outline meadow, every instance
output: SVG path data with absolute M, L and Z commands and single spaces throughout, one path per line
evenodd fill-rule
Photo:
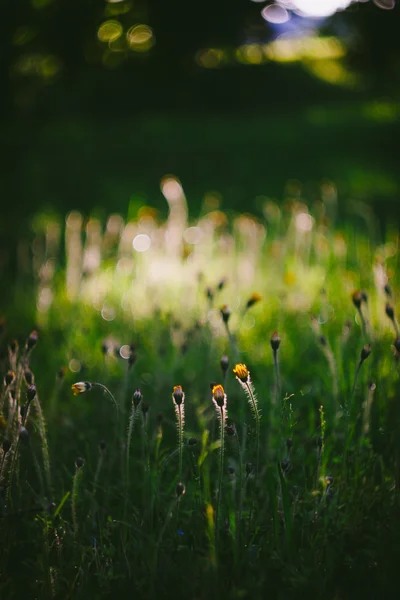
M 223 212 L 211 205 L 194 222 L 189 215 L 181 182 L 171 175 L 161 185 L 169 210 L 167 220 L 160 220 L 152 207 L 142 207 L 131 220 L 114 213 L 103 221 L 72 211 L 63 221 L 41 214 L 34 219 L 31 240 L 20 240 L 15 276 L 1 323 L 1 368 L 3 384 L 0 402 L 0 598 L 108 598 L 112 595 L 152 598 L 317 598 L 392 597 L 397 581 L 400 535 L 400 409 L 398 405 L 400 338 L 396 316 L 399 233 L 388 226 L 383 240 L 369 211 L 355 225 L 337 222 L 337 194 L 333 184 L 322 185 L 319 200 L 309 207 L 295 188 L 283 206 L 265 198 L 261 216 Z

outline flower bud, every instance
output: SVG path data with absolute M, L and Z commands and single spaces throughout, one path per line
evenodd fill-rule
M 185 494 L 186 490 L 185 489 L 185 485 L 181 482 L 179 482 L 176 487 L 176 495 L 178 498 Z
M 279 349 L 281 341 L 281 339 L 277 331 L 274 331 L 270 339 L 270 342 L 272 350 L 275 352 Z
M 371 345 L 369 344 L 365 344 L 361 351 L 360 357 L 360 361 L 362 362 L 368 358 L 371 353 Z
M 29 404 L 35 397 L 36 395 L 36 386 L 34 385 L 30 385 L 26 393 L 26 397 Z

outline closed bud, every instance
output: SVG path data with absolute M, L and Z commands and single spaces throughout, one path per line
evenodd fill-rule
M 83 468 L 84 462 L 83 458 L 79 457 L 77 457 L 75 461 L 75 465 L 77 469 Z
M 365 344 L 361 351 L 360 358 L 361 362 L 362 362 L 368 358 L 371 353 L 371 345 L 369 344 Z
M 361 290 L 361 298 L 363 302 L 367 303 L 368 301 L 368 295 L 366 291 L 365 290 Z
M 29 433 L 27 429 L 23 426 L 20 426 L 18 432 L 19 440 L 23 441 L 21 442 L 26 442 L 29 438 Z
M 32 401 L 35 398 L 36 394 L 36 386 L 34 385 L 30 385 L 26 393 L 26 396 L 28 403 Z
M 13 382 L 15 378 L 15 373 L 12 371 L 10 370 L 6 373 L 5 378 L 5 384 L 7 387 L 11 385 Z
M 281 341 L 281 339 L 277 331 L 274 331 L 270 339 L 270 342 L 272 350 L 275 352 L 279 349 Z
M 212 393 L 213 399 L 217 405 L 221 408 L 223 408 L 225 404 L 225 394 L 224 389 L 222 385 L 215 385 L 212 390 Z
M 228 466 L 227 470 L 229 475 L 231 476 L 235 474 L 235 469 L 233 467 L 229 466 Z
M 150 404 L 148 402 L 144 401 L 142 401 L 141 405 L 141 409 L 144 416 L 146 416 L 149 411 L 150 407 Z
M 2 443 L 2 449 L 4 454 L 5 454 L 9 451 L 11 447 L 11 443 L 10 440 L 6 439 L 4 439 Z
M 389 285 L 390 284 L 385 284 L 384 289 L 385 292 L 388 297 L 391 297 L 392 295 L 391 289 Z
M 229 359 L 227 355 L 223 355 L 220 360 L 220 364 L 222 372 L 225 373 L 228 371 L 229 367 Z
M 236 435 L 236 429 L 234 424 L 227 424 L 225 430 L 227 435 L 232 437 Z
M 352 299 L 354 306 L 358 309 L 360 309 L 362 301 L 362 295 L 360 291 L 359 290 L 355 290 L 352 294 Z
M 207 287 L 206 290 L 206 296 L 210 302 L 211 300 L 212 302 L 214 295 L 214 294 L 211 288 L 209 287 Z
M 36 346 L 38 338 L 38 332 L 35 330 L 33 330 L 30 334 L 27 340 L 26 346 L 28 350 L 31 350 Z
M 226 284 L 226 278 L 222 278 L 219 282 L 217 286 L 218 291 L 222 291 L 223 287 L 224 288 Z
M 185 489 L 185 485 L 181 482 L 179 482 L 176 487 L 176 495 L 178 498 L 185 494 L 186 490 Z
M 24 373 L 24 378 L 27 385 L 29 386 L 33 385 L 34 381 L 34 377 L 32 372 L 30 369 L 26 369 Z
M 134 393 L 132 397 L 133 406 L 136 408 L 137 408 L 142 400 L 142 396 L 141 392 L 139 388 L 137 388 Z
M 257 294 L 256 292 L 251 295 L 246 304 L 246 310 L 262 300 L 262 296 L 258 293 Z
M 172 395 L 174 403 L 178 406 L 180 406 L 184 401 L 184 394 L 181 386 L 174 386 Z
M 224 323 L 227 324 L 231 315 L 231 309 L 227 306 L 229 305 L 223 305 L 220 309 L 221 316 Z

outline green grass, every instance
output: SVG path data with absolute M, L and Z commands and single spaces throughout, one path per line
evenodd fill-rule
M 373 238 L 374 227 L 337 230 L 330 206 L 319 204 L 311 217 L 306 206 L 297 200 L 281 209 L 270 202 L 261 221 L 244 214 L 228 218 L 220 212 L 211 213 L 189 224 L 181 187 L 174 180 L 167 191 L 171 214 L 166 222 L 155 222 L 150 211 L 142 210 L 140 220 L 127 223 L 115 217 L 103 224 L 93 219 L 84 224 L 78 212 L 70 214 L 64 227 L 45 218 L 37 218 L 31 254 L 20 251 L 18 271 L 2 334 L 2 372 L 15 371 L 15 380 L 2 388 L 2 440 L 10 440 L 11 448 L 0 456 L 0 597 L 9 600 L 22 597 L 57 598 L 120 597 L 259 598 L 334 598 L 373 597 L 374 590 L 388 598 L 395 584 L 399 542 L 400 426 L 398 353 L 394 346 L 396 329 L 384 310 L 388 300 L 396 310 L 398 279 L 398 233 L 389 231 L 385 241 Z M 258 403 L 252 411 L 245 393 L 232 371 L 237 362 L 247 365 Z M 227 397 L 218 423 L 210 383 L 223 385 Z M 175 385 L 184 391 L 184 427 L 179 421 L 172 397 Z M 366 333 L 351 294 L 358 288 L 369 295 L 360 302 Z M 37 393 L 21 417 L 30 378 L 34 377 Z M 28 351 L 25 338 L 33 326 L 40 332 L 36 346 Z M 75 396 L 70 386 L 78 382 L 98 383 L 85 391 Z M 280 347 L 274 354 L 270 336 L 279 331 Z M 226 353 L 231 364 L 226 375 L 219 362 Z M 226 303 L 232 310 L 225 324 L 220 307 Z M 143 398 L 133 406 L 131 397 L 139 387 Z M 263 297 L 248 308 L 248 301 L 256 291 Z M 19 338 L 19 350 L 7 350 L 15 337 Z M 364 346 L 371 343 L 371 354 L 360 359 Z M 230 427 L 219 429 L 226 410 Z M 392 297 L 383 288 L 389 279 Z

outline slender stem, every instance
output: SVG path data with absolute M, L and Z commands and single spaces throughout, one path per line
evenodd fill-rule
M 277 350 L 273 350 L 273 356 L 275 372 L 276 390 L 276 394 L 277 400 L 280 406 L 281 406 L 282 401 L 281 392 L 281 386 L 280 375 L 279 366 L 278 355 Z
M 251 402 L 255 420 L 256 422 L 256 468 L 255 473 L 258 477 L 259 461 L 259 456 L 260 434 L 260 415 L 258 411 L 256 399 L 255 398 L 251 387 L 247 381 L 245 385 L 247 389 Z
M 236 431 L 236 439 L 238 451 L 239 463 L 239 486 L 238 484 L 239 492 L 239 503 L 238 508 L 237 527 L 238 537 L 239 535 L 240 528 L 242 516 L 243 496 L 243 492 L 242 488 L 243 482 L 242 483 L 243 477 L 243 464 L 242 453 L 239 438 Z
M 351 415 L 352 403 L 356 387 L 360 371 L 362 365 L 362 361 L 359 361 L 358 366 L 356 371 L 352 390 L 350 395 L 348 407 L 348 413 L 349 419 Z
M 118 415 L 119 413 L 119 407 L 117 402 L 114 396 L 107 387 L 102 384 L 97 382 L 93 382 L 93 386 L 99 387 L 104 390 L 103 391 L 107 393 L 112 401 L 116 409 L 117 413 Z
M 180 482 L 182 474 L 183 452 L 183 434 L 182 411 L 182 405 L 178 405 L 177 407 L 178 411 L 178 426 L 179 432 L 178 432 L 179 454 L 179 460 L 178 479 Z
M 358 311 L 360 316 L 362 327 L 363 335 L 365 338 L 367 334 L 366 327 L 366 321 L 362 312 L 361 307 L 357 309 L 359 310 Z
M 219 473 L 219 479 L 217 499 L 216 514 L 215 530 L 216 544 L 217 546 L 219 531 L 219 521 L 220 505 L 222 486 L 223 479 L 224 457 L 224 435 L 225 431 L 224 424 L 224 408 L 220 406 L 220 443 L 221 441 L 220 450 Z
M 127 492 L 129 491 L 130 461 L 130 453 L 131 441 L 136 415 L 136 407 L 133 407 L 129 422 L 128 433 L 127 437 L 126 456 L 126 482 Z
M 73 528 L 74 538 L 77 534 L 78 530 L 77 507 L 77 502 L 79 487 L 79 481 L 81 470 L 82 469 L 76 466 L 75 473 L 73 478 L 72 495 L 72 512 Z

